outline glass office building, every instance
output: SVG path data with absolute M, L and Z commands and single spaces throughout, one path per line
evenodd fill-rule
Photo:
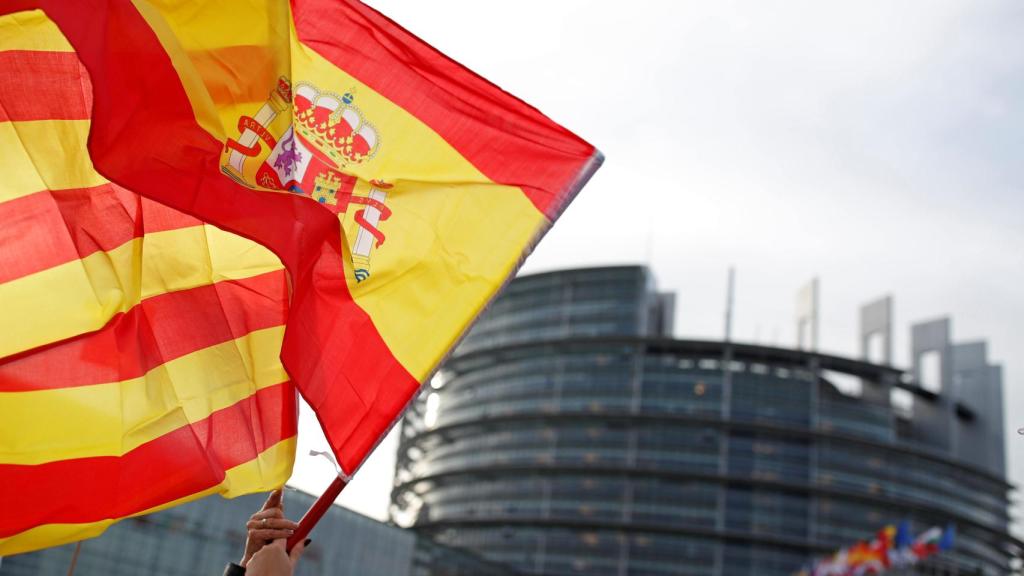
M 246 519 L 262 506 L 266 495 L 254 495 L 228 500 L 215 496 L 151 515 L 125 520 L 111 527 L 100 537 L 83 542 L 74 572 L 75 576 L 220 576 L 229 561 L 238 561 L 244 549 Z M 483 560 L 470 553 L 446 547 L 395 526 L 382 523 L 334 505 L 311 534 L 314 541 L 301 560 L 296 575 L 304 576 L 515 576 L 518 572 Z M 67 574 L 75 546 L 67 545 L 37 552 L 7 557 L 0 562 L 0 576 L 50 576 Z M 311 505 L 313 498 L 305 493 L 288 490 L 284 504 L 292 517 L 298 516 Z
M 916 530 L 954 523 L 959 537 L 955 548 L 914 573 L 1005 575 L 1022 545 L 1008 533 L 1008 491 L 1003 460 L 1000 373 L 985 358 L 983 344 L 953 345 L 942 322 L 915 327 L 913 373 L 864 361 L 778 347 L 671 339 L 673 298 L 657 292 L 649 270 L 638 266 L 559 271 L 514 279 L 456 351 L 430 389 L 413 406 L 402 428 L 391 511 L 393 519 L 445 544 L 467 549 L 532 574 L 789 576 L 811 558 L 873 536 L 882 525 L 910 518 Z M 938 362 L 937 385 L 923 386 L 914 376 Z M 879 318 L 875 308 L 867 309 L 868 327 Z

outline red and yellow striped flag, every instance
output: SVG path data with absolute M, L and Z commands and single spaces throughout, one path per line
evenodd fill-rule
M 87 74 L 56 26 L 39 11 L 0 17 L 0 210 L 0 451 L 0 556 L 96 535 L 117 518 L 142 513 L 215 492 L 233 495 L 280 486 L 290 475 L 296 429 L 294 389 L 278 357 L 286 318 L 286 277 L 279 260 L 265 248 L 128 191 L 97 174 L 86 150 L 92 95 Z
M 101 243 L 88 231 L 40 271 L 67 265 L 78 284 L 44 275 L 19 288 L 10 280 L 0 286 L 0 314 L 7 314 L 0 355 L 13 376 L 0 375 L 0 386 L 21 383 L 21 388 L 0 390 L 0 409 L 24 414 L 0 434 L 0 510 L 11 497 L 10 478 L 31 489 L 22 468 L 56 461 L 59 472 L 37 488 L 56 502 L 50 508 L 0 523 L 0 555 L 83 536 L 73 531 L 85 522 L 115 519 L 211 490 L 255 490 L 282 477 L 290 463 L 287 440 L 294 432 L 294 409 L 284 398 L 285 378 L 277 357 L 316 413 L 346 474 L 353 473 L 464 332 L 600 164 L 597 150 L 538 112 L 444 56 L 377 12 L 353 0 L 223 0 L 197 3 L 166 0 L 16 0 L 0 5 L 26 45 L 12 50 L 51 53 L 82 80 L 43 85 L 44 64 L 0 60 L 0 73 L 13 79 L 8 98 L 27 110 L 37 94 L 80 101 L 43 112 L 46 124 L 27 128 L 15 120 L 9 141 L 27 151 L 3 166 L 46 174 L 19 186 L 0 183 L 0 197 L 10 203 L 42 190 L 49 215 L 10 210 L 50 241 L 54 228 L 75 237 L 83 219 L 103 226 L 118 221 L 131 231 Z M 152 460 L 173 465 L 178 455 L 169 439 L 177 429 L 202 438 L 194 444 L 214 455 L 244 442 L 248 450 L 219 459 L 220 476 L 187 468 L 168 482 L 182 493 L 162 491 L 145 475 L 95 477 L 109 501 L 75 517 L 68 511 L 84 503 L 59 492 L 79 481 L 63 474 L 64 462 L 101 455 L 102 462 L 82 460 L 81 474 L 95 466 L 127 467 L 129 451 L 151 446 Z M 137 399 L 118 391 L 80 401 L 71 396 L 86 383 L 60 383 L 41 371 L 56 365 L 44 355 L 96 339 L 108 344 L 67 354 L 67 365 L 111 366 L 101 382 L 124 388 L 144 377 Z M 50 400 L 22 400 L 43 381 L 65 404 L 62 422 L 92 419 L 106 427 L 103 441 L 70 442 L 59 427 L 35 438 L 14 433 Z M 239 437 L 212 425 L 224 409 L 249 418 L 254 428 Z M 230 472 L 266 457 L 272 464 L 236 481 Z M 131 409 L 155 432 L 139 439 L 125 414 Z M 57 198 L 69 188 L 82 199 L 70 217 Z M 26 240 L 0 235 L 0 253 L 17 254 Z M 185 398 L 202 405 L 210 426 L 194 423 Z M 183 357 L 192 371 L 150 382 L 149 373 L 168 374 Z M 236 372 L 220 364 L 233 353 L 239 360 Z M 160 428 L 157 413 L 182 424 Z M 47 43 L 57 29 L 64 35 L 59 48 Z M 8 457 L 8 436 L 21 448 Z M 50 36 L 26 26 L 38 21 Z

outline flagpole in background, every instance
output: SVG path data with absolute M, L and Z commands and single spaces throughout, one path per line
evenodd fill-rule
M 305 540 L 312 529 L 329 509 L 347 484 L 347 483 L 341 476 L 337 476 L 326 490 L 312 505 L 299 522 L 299 526 L 287 541 L 286 550 L 291 551 L 294 546 Z
M 76 567 L 82 544 L 79 540 L 76 544 L 71 560 L 67 574 L 69 576 L 73 576 Z

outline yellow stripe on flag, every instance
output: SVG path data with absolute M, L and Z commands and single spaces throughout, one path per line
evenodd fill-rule
M 0 203 L 47 189 L 54 190 L 92 187 L 108 182 L 93 167 L 86 146 L 90 124 L 88 120 L 38 120 L 17 122 L 0 122 L 0 178 Z
M 398 185 L 388 204 L 394 214 L 383 227 L 388 231 L 387 243 L 372 255 L 372 281 L 358 282 L 351 273 L 346 275 L 350 292 L 360 307 L 368 313 L 391 351 L 403 366 L 419 381 L 426 379 L 448 351 L 452 337 L 466 330 L 467 306 L 475 313 L 483 309 L 491 295 L 514 270 L 520 259 L 522 247 L 528 245 L 546 220 L 519 189 L 491 184 L 444 185 L 431 183 L 406 182 Z M 360 230 L 349 215 L 343 222 L 347 239 L 355 238 Z
M 255 2 L 251 0 L 221 0 L 209 3 L 183 3 L 178 0 L 132 0 L 138 9 L 142 4 L 153 9 L 158 16 L 164 20 L 180 45 L 188 51 L 210 50 L 230 46 L 267 46 L 287 37 L 291 19 L 290 8 L 288 2 Z M 153 25 L 150 17 L 145 15 L 148 24 Z M 283 44 L 280 49 L 287 50 Z
M 201 492 L 142 511 L 131 516 L 140 516 L 163 510 L 218 493 L 227 498 L 231 498 L 257 492 L 266 492 L 280 487 L 291 475 L 296 442 L 294 437 L 282 441 L 266 449 L 256 458 L 227 470 L 225 479 L 219 484 Z M 12 555 L 45 547 L 55 546 L 97 536 L 119 519 L 110 519 L 97 522 L 77 524 L 48 524 L 35 527 L 10 537 L 0 539 L 0 556 Z
M 61 389 L 0 393 L 0 438 L 0 464 L 37 464 L 66 459 L 100 456 L 120 456 L 143 444 L 188 424 L 201 421 L 216 411 L 233 405 L 263 388 L 285 382 L 289 377 L 278 359 L 284 332 L 284 326 L 255 331 L 245 336 L 191 353 L 154 368 L 143 377 L 118 382 Z
M 141 299 L 163 293 L 211 284 L 221 280 L 246 278 L 282 269 L 280 261 L 265 247 L 208 225 L 148 234 L 107 252 L 97 252 L 86 257 L 17 279 L 0 285 L 0 315 L 6 324 L 20 329 L 0 331 L 0 358 L 99 329 L 115 315 L 137 305 Z
M 288 2 L 253 2 L 249 0 L 222 0 L 204 3 L 182 3 L 176 0 L 132 1 L 154 32 L 171 59 L 189 99 L 198 123 L 219 141 L 235 134 L 237 118 L 250 109 L 252 104 L 264 101 L 274 87 L 279 71 L 288 69 L 288 31 L 292 19 Z
M 15 50 L 49 51 L 68 52 L 73 51 L 72 47 L 63 37 L 55 23 L 48 19 L 41 10 L 35 10 L 15 13 L 0 18 L 0 51 Z

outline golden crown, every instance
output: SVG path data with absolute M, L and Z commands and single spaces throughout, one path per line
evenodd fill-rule
M 341 96 L 328 92 L 322 93 L 312 85 L 301 83 L 296 86 L 293 96 L 294 116 L 294 129 L 304 139 L 335 162 L 340 167 L 361 163 L 373 157 L 379 148 L 379 137 L 375 128 L 366 121 L 361 111 L 353 105 L 354 97 L 350 91 Z

